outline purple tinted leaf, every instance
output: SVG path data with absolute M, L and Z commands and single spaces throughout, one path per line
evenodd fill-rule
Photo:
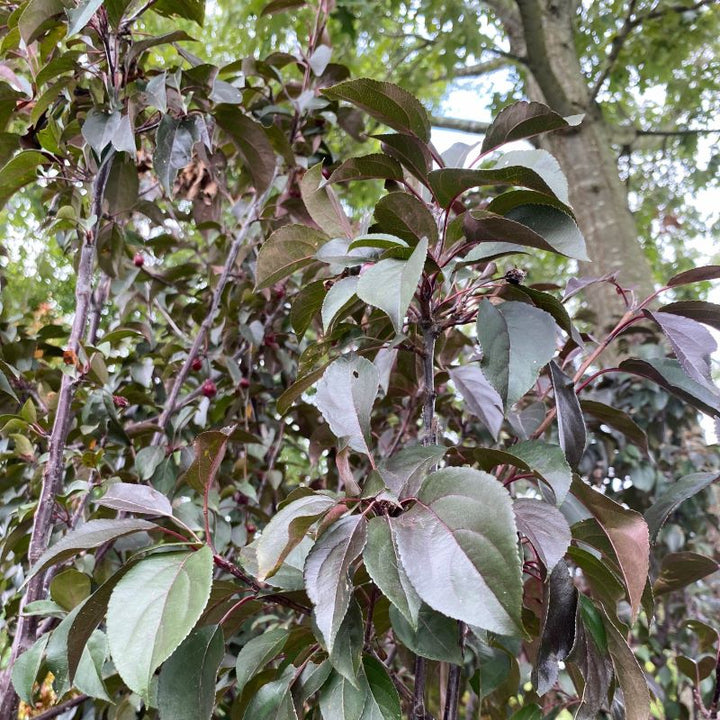
M 111 485 L 102 497 L 96 501 L 97 504 L 119 510 L 139 514 L 145 514 L 163 516 L 172 516 L 172 507 L 167 497 L 150 486 L 120 482 Z
M 568 281 L 562 300 L 564 302 L 589 286 L 599 283 L 611 281 L 615 279 L 615 273 L 609 273 L 605 275 L 597 277 L 572 278 Z
M 659 312 L 670 313 L 692 319 L 710 326 L 720 331 L 720 305 L 713 303 L 702 301 L 679 301 L 659 308 Z
M 720 568 L 720 564 L 712 558 L 693 552 L 679 552 L 670 554 L 663 557 L 660 574 L 653 586 L 653 591 L 656 596 L 683 588 L 715 572 Z
M 583 455 L 587 440 L 587 434 L 583 415 L 574 386 L 573 380 L 565 374 L 555 362 L 551 360 L 549 364 L 556 405 L 560 444 L 571 467 L 577 467 Z
M 689 474 L 671 485 L 669 489 L 645 512 L 645 518 L 650 530 L 650 537 L 654 541 L 657 535 L 671 513 L 684 501 L 695 495 L 710 485 L 720 477 L 719 473 L 703 472 Z
M 712 384 L 710 365 L 710 357 L 717 348 L 717 344 L 707 329 L 695 320 L 667 313 L 653 313 L 649 311 L 645 311 L 646 316 L 652 318 L 660 327 L 668 339 L 678 360 L 685 371 L 692 379 L 701 384 Z
M 713 265 L 694 268 L 690 270 L 682 272 L 670 278 L 667 283 L 667 287 L 676 287 L 682 285 L 687 284 L 720 278 L 720 265 Z
M 464 400 L 467 410 L 479 418 L 489 431 L 495 440 L 497 440 L 504 417 L 502 399 L 495 389 L 486 378 L 479 367 L 472 365 L 468 365 L 452 369 L 448 372 L 451 379 Z
M 396 134 L 381 134 L 372 136 L 382 142 L 382 148 L 385 153 L 401 163 L 405 168 L 422 182 L 427 185 L 427 175 L 432 167 L 432 157 L 426 144 L 411 135 L 398 133 Z
M 360 157 L 352 158 L 344 162 L 333 172 L 328 180 L 328 184 L 367 179 L 388 179 L 402 181 L 404 177 L 401 165 L 391 157 L 380 153 L 376 153 Z
M 567 566 L 564 561 L 560 561 L 550 575 L 548 586 L 545 619 L 536 662 L 533 672 L 533 681 L 539 695 L 543 695 L 553 687 L 558 677 L 558 663 L 569 655 L 575 642 L 576 618 L 578 595 Z
M 564 118 L 545 105 L 537 102 L 520 101 L 503 108 L 491 124 L 486 133 L 481 150 L 483 154 L 488 152 L 508 142 L 532 137 L 542 133 L 548 132 L 563 128 L 579 125 L 584 115 L 575 115 Z
M 572 536 L 568 523 L 563 514 L 555 507 L 541 500 L 520 498 L 515 501 L 513 507 L 515 514 L 518 530 L 529 539 L 549 573 L 563 558 L 570 544 Z
M 669 392 L 684 400 L 694 407 L 711 416 L 720 416 L 720 395 L 706 384 L 701 384 L 689 377 L 682 368 L 678 361 L 670 358 L 661 358 L 649 360 L 633 359 L 624 360 L 618 367 L 622 371 L 641 376 L 652 380 Z
M 640 426 L 636 424 L 628 414 L 623 411 L 596 401 L 586 400 L 581 400 L 580 405 L 583 412 L 592 416 L 601 423 L 607 425 L 621 433 L 636 446 L 638 447 L 647 455 L 649 454 L 648 441 L 646 433 Z

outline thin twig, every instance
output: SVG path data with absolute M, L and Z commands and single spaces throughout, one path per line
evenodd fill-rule
M 88 696 L 84 694 L 72 698 L 38 715 L 33 716 L 33 720 L 50 720 L 81 704 L 90 698 Z

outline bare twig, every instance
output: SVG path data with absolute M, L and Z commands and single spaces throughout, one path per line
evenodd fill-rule
M 468 120 L 438 116 L 432 115 L 431 122 L 433 127 L 442 128 L 475 134 L 484 134 L 490 126 L 489 123 L 473 120 Z
M 33 716 L 35 720 L 50 720 L 81 704 L 90 698 L 87 695 L 83 694 L 72 698 L 38 715 Z

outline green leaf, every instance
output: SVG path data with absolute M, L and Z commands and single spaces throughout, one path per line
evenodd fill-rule
M 264 242 L 259 251 L 256 269 L 256 291 L 269 287 L 289 276 L 298 270 L 310 264 L 314 261 L 317 250 L 327 239 L 325 235 L 304 225 L 286 225 L 277 230 Z
M 3 392 L 17 402 L 19 402 L 19 400 L 8 380 L 4 372 L 0 368 L 0 392 Z
M 398 86 L 388 82 L 381 82 L 366 78 L 360 78 L 335 85 L 322 91 L 325 96 L 333 100 L 344 100 L 363 110 L 376 120 L 396 130 L 416 136 L 420 140 L 426 143 L 430 141 L 431 123 L 426 111 L 416 98 Z
M 224 640 L 221 628 L 216 625 L 209 625 L 193 631 L 180 645 L 163 665 L 159 677 L 157 702 L 161 720 L 211 720 L 215 697 L 216 676 L 224 655 Z
M 137 454 L 135 460 L 135 466 L 140 480 L 147 481 L 152 477 L 158 467 L 165 457 L 165 453 L 164 449 L 156 446 L 150 446 L 141 449 Z
M 213 555 L 208 545 L 195 552 L 159 554 L 142 560 L 123 577 L 113 590 L 107 613 L 107 630 L 113 661 L 121 677 L 130 689 L 148 699 L 152 677 L 155 671 L 177 648 L 190 632 L 201 615 L 209 598 L 212 581 Z
M 426 604 L 421 605 L 415 627 L 406 619 L 394 605 L 390 607 L 390 618 L 395 636 L 406 647 L 415 654 L 432 660 L 459 665 L 463 665 L 463 656 L 459 641 L 458 622 L 432 609 Z
M 507 490 L 491 475 L 468 468 L 446 468 L 428 475 L 418 495 L 419 502 L 401 516 L 391 519 L 402 564 L 418 595 L 429 605 L 445 615 L 500 634 L 515 635 L 521 632 L 521 572 L 512 502 Z
M 65 10 L 61 0 L 30 0 L 25 6 L 19 18 L 18 23 L 20 34 L 26 45 L 30 45 L 33 41 L 39 37 L 45 27 L 46 22 L 59 15 Z
M 156 133 L 156 144 L 153 160 L 154 169 L 162 186 L 168 195 L 172 195 L 173 185 L 178 170 L 188 165 L 192 160 L 192 151 L 195 144 L 203 141 L 204 122 L 199 115 L 190 115 L 180 118 L 176 118 L 166 113 L 161 120 Z
M 481 420 L 493 437 L 497 441 L 504 417 L 502 398 L 489 382 L 479 367 L 473 364 L 450 369 L 449 374 L 450 378 L 464 400 L 464 408 Z
M 387 516 L 379 516 L 369 519 L 367 543 L 363 552 L 363 558 L 366 570 L 375 584 L 405 618 L 412 628 L 417 628 L 421 602 L 404 569 L 399 557 L 390 521 Z
M 549 364 L 557 414 L 558 430 L 560 445 L 564 452 L 570 466 L 576 468 L 583 456 L 587 441 L 587 433 L 583 416 L 572 378 L 568 377 L 555 362 L 551 360 Z
M 720 564 L 712 558 L 693 552 L 679 552 L 669 554 L 663 557 L 659 576 L 653 585 L 653 592 L 656 596 L 680 589 L 718 571 Z
M 172 517 L 172 506 L 166 497 L 150 486 L 137 484 L 119 482 L 110 485 L 104 495 L 94 502 L 100 505 L 122 511 L 139 514 L 143 514 Z
M 502 216 L 490 210 L 472 210 L 463 217 L 463 228 L 467 239 L 472 242 L 482 243 L 511 241 L 515 245 L 530 247 L 552 252 L 580 260 L 589 260 L 584 239 L 574 219 L 567 212 L 545 205 L 536 204 L 516 207 Z
M 243 720 L 297 720 L 297 716 L 292 699 L 290 688 L 293 682 L 295 671 L 294 667 L 288 665 L 278 679 L 264 684 L 253 695 L 243 715 Z
M 398 162 L 385 154 L 375 153 L 364 156 L 348 159 L 333 172 L 328 180 L 328 184 L 348 182 L 357 180 L 378 179 L 402 181 L 404 176 L 402 168 Z
M 318 383 L 314 403 L 320 411 L 336 437 L 352 449 L 371 456 L 370 417 L 379 386 L 379 377 L 377 369 L 371 362 L 362 356 L 348 355 L 337 359 L 326 368 L 321 379 Z
M 73 681 L 73 686 L 90 697 L 101 699 L 111 704 L 112 700 L 109 696 L 103 680 L 103 670 L 108 654 L 108 644 L 106 634 L 96 629 L 91 635 L 82 653 Z
M 233 140 L 244 162 L 245 168 L 251 177 L 257 195 L 261 195 L 269 189 L 275 177 L 276 169 L 276 159 L 274 150 L 263 126 L 248 117 L 236 105 L 222 104 L 215 107 L 214 116 L 218 124 Z
M 572 535 L 567 521 L 562 513 L 555 507 L 543 501 L 529 498 L 520 498 L 515 500 L 513 506 L 518 530 L 529 539 L 549 573 L 563 559 L 572 539 Z
M 376 659 L 367 657 L 363 661 L 363 668 L 358 677 L 360 688 L 356 688 L 338 673 L 334 673 L 324 687 L 320 697 L 320 709 L 324 720 L 401 720 L 401 708 L 398 694 L 384 667 Z
M 47 633 L 39 638 L 30 648 L 17 657 L 12 667 L 11 680 L 16 692 L 22 701 L 32 706 L 34 705 L 33 696 L 33 686 L 41 666 L 44 653 L 51 634 Z
M 669 358 L 658 358 L 649 360 L 631 359 L 622 361 L 618 367 L 622 371 L 641 376 L 652 380 L 661 387 L 703 412 L 711 416 L 720 416 L 720 395 L 706 385 L 696 382 L 685 373 L 677 360 Z
M 69 631 L 83 605 L 78 605 L 70 612 L 52 632 L 46 651 L 46 658 L 48 670 L 54 675 L 53 686 L 56 693 L 60 696 L 70 689 L 68 655 Z
M 413 246 L 423 238 L 427 238 L 431 247 L 438 241 L 438 233 L 437 224 L 427 205 L 414 196 L 404 192 L 392 192 L 380 199 L 375 208 L 374 213 L 375 218 L 381 231 L 395 235 L 408 242 Z
M 304 574 L 307 593 L 315 608 L 314 612 L 315 620 L 325 642 L 328 652 L 332 654 L 336 637 L 347 611 L 352 593 L 352 585 L 349 574 L 351 565 L 364 549 L 367 535 L 367 522 L 361 514 L 341 518 L 322 534 L 313 547 L 306 561 Z
M 281 652 L 288 638 L 288 630 L 281 628 L 275 628 L 261 634 L 245 643 L 237 657 L 236 664 L 237 694 L 240 695 L 248 681 L 253 677 L 271 660 Z
M 363 616 L 359 606 L 355 600 L 351 600 L 346 614 L 336 636 L 332 651 L 329 655 L 329 659 L 334 669 L 353 685 L 359 688 L 358 675 L 361 663 L 364 638 L 364 631 Z
M 74 568 L 68 568 L 54 576 L 50 584 L 50 593 L 52 600 L 69 612 L 91 595 L 91 584 L 90 577 Z
M 530 298 L 533 304 L 537 307 L 552 315 L 559 327 L 580 347 L 584 347 L 584 343 L 581 335 L 575 327 L 565 307 L 561 301 L 552 294 L 522 285 L 506 287 L 506 289 L 519 294 L 520 299 L 524 296 Z
M 336 501 L 326 495 L 312 494 L 297 499 L 282 507 L 271 519 L 258 540 L 256 552 L 258 567 L 258 579 L 263 581 L 272 576 L 278 569 L 291 550 L 300 543 L 310 526 L 320 517 L 336 505 Z
M 305 0 L 271 0 L 263 9 L 260 15 L 262 17 L 289 10 L 304 7 L 306 4 Z
M 67 39 L 76 34 L 85 27 L 102 4 L 104 0 L 80 0 L 79 4 L 74 8 L 67 11 L 68 19 Z
M 290 313 L 290 320 L 293 330 L 299 339 L 301 339 L 310 326 L 314 317 L 322 308 L 327 292 L 325 288 L 323 280 L 318 280 L 302 287 L 292 301 L 292 305 Z
M 542 103 L 521 101 L 505 107 L 497 115 L 486 132 L 481 149 L 482 154 L 488 153 L 506 143 L 532 137 L 550 131 L 579 125 L 582 121 L 584 115 L 575 115 L 564 118 Z
M 645 513 L 645 519 L 648 525 L 651 539 L 655 541 L 659 532 L 669 516 L 682 502 L 694 496 L 720 478 L 718 473 L 705 472 L 703 473 L 694 473 L 687 475 L 673 483 L 667 491 L 661 495 Z
M 625 508 L 599 492 L 580 479 L 573 479 L 572 492 L 595 517 L 612 545 L 616 555 L 623 577 L 634 620 L 639 609 L 648 574 L 650 545 L 648 526 L 642 516 L 636 512 Z
M 310 216 L 320 229 L 332 237 L 343 237 L 348 238 L 352 237 L 352 227 L 334 191 L 324 179 L 322 172 L 322 163 L 318 163 L 305 172 L 300 183 L 300 189 L 303 202 Z
M 476 326 L 477 337 L 483 352 L 481 367 L 485 375 L 501 396 L 506 408 L 512 407 L 534 384 L 540 371 L 555 355 L 557 327 L 550 314 L 521 302 L 506 302 L 496 305 L 486 300 L 479 304 Z
M 357 287 L 357 295 L 363 301 L 384 311 L 390 318 L 396 331 L 401 332 L 405 317 L 421 278 L 427 254 L 428 242 L 427 238 L 423 238 L 418 243 L 408 260 L 383 259 L 360 275 Z
M 79 551 L 94 548 L 123 536 L 142 531 L 150 531 L 157 528 L 156 524 L 144 520 L 134 519 L 116 519 L 110 520 L 98 519 L 89 521 L 75 530 L 70 532 L 45 551 L 32 568 L 26 580 L 49 567 L 77 555 Z
M 626 720 L 651 720 L 651 699 L 644 673 L 624 637 L 605 614 L 605 627 L 607 635 L 608 647 L 618 681 L 623 693 Z
M 164 16 L 185 18 L 202 26 L 204 22 L 205 10 L 205 0 L 158 0 L 151 8 L 156 12 Z
M 399 499 L 416 495 L 426 475 L 445 455 L 447 448 L 437 445 L 419 446 L 405 448 L 382 460 L 379 464 L 377 469 L 386 487 L 392 491 Z
M 25 150 L 17 154 L 0 169 L 0 210 L 4 207 L 13 195 L 22 188 L 37 179 L 37 167 L 48 161 L 43 153 L 32 150 Z
M 345 308 L 349 307 L 356 296 L 356 292 L 359 278 L 356 276 L 349 276 L 341 279 L 335 282 L 325 296 L 322 305 L 322 318 L 324 333 L 328 333 L 333 321 L 341 312 Z
M 137 169 L 134 158 L 129 153 L 117 152 L 112 159 L 112 165 L 103 196 L 103 200 L 107 205 L 108 212 L 114 215 L 130 212 L 138 201 L 139 181 Z

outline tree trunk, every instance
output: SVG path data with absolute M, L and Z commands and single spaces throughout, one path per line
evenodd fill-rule
M 570 201 L 576 212 L 578 223 L 586 239 L 591 263 L 581 263 L 580 274 L 590 276 L 617 273 L 619 283 L 644 299 L 653 289 L 651 267 L 640 244 L 634 219 L 629 208 L 626 189 L 619 176 L 609 127 L 598 104 L 592 100 L 587 80 L 582 71 L 574 43 L 575 2 L 567 0 L 488 0 L 488 4 L 502 22 L 510 40 L 512 53 L 527 59 L 526 91 L 530 99 L 543 102 L 563 115 L 586 113 L 581 128 L 543 137 L 541 142 L 558 160 L 568 180 Z M 589 288 L 589 303 L 598 330 L 607 330 L 625 310 L 623 300 L 610 285 L 603 284 Z

